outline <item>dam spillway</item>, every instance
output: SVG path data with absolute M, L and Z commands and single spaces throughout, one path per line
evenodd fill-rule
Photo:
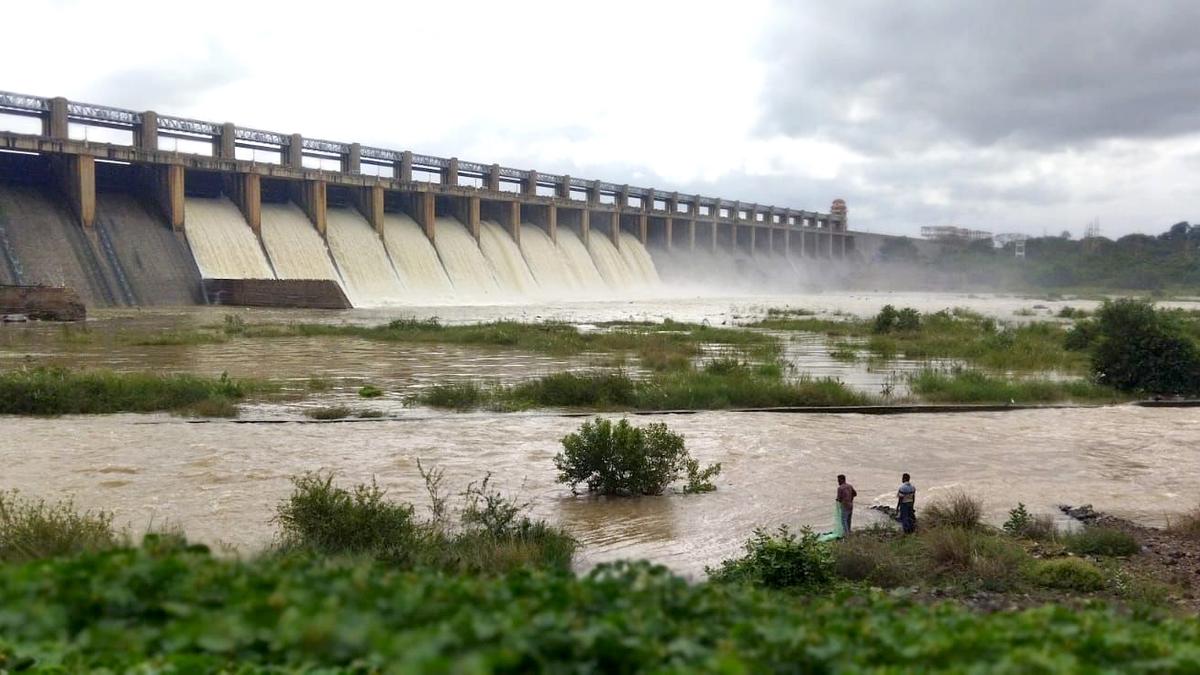
M 322 280 L 336 285 L 355 306 L 519 301 L 523 299 L 617 298 L 652 293 L 692 278 L 704 282 L 715 268 L 787 278 L 805 278 L 813 266 L 854 260 L 855 233 L 847 231 L 844 204 L 822 213 L 677 193 L 331 141 L 68 101 L 0 92 L 0 282 L 71 286 L 91 306 L 203 303 L 200 280 Z M 6 119 L 40 119 L 42 133 L 3 131 Z M 103 140 L 78 140 L 81 127 Z

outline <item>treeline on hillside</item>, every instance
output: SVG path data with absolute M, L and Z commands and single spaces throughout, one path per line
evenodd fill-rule
M 1014 242 L 996 249 L 990 240 L 947 245 L 938 256 L 922 256 L 913 242 L 907 239 L 893 240 L 880 249 L 880 261 L 916 264 L 959 285 L 980 285 L 1008 287 L 1083 288 L 1129 290 L 1161 290 L 1173 288 L 1200 288 L 1200 226 L 1181 221 L 1157 236 L 1133 234 L 1113 240 L 1101 236 L 1075 240 L 1068 236 L 1030 238 L 1025 241 L 1025 259 L 1016 258 Z

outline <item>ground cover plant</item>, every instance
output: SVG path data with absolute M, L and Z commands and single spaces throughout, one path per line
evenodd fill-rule
M 558 482 L 570 485 L 573 492 L 582 484 L 589 493 L 612 496 L 640 496 L 661 494 L 673 483 L 682 478 L 687 479 L 683 491 L 687 493 L 709 492 L 715 489 L 712 479 L 720 472 L 720 463 L 701 469 L 699 463 L 686 450 L 684 438 L 661 423 L 653 423 L 642 427 L 634 426 L 625 419 L 614 422 L 601 418 L 583 422 L 580 428 L 561 439 L 563 448 L 554 458 L 555 467 L 559 471 Z
M 113 528 L 113 514 L 103 511 L 79 511 L 72 501 L 48 502 L 44 500 L 25 498 L 16 490 L 0 493 L 0 563 L 10 563 L 112 548 L 124 543 L 123 535 Z
M 190 375 L 163 375 L 151 373 L 121 373 L 99 370 L 92 371 L 45 367 L 32 367 L 0 372 L 0 414 L 29 415 L 96 414 L 104 413 L 161 411 L 236 414 L 235 404 L 250 395 L 274 392 L 279 388 L 271 383 L 255 380 L 230 378 L 225 375 L 215 378 Z
M 1128 396 L 1102 385 L 1098 385 L 1083 379 L 1056 380 L 1041 378 L 1026 378 L 1012 379 L 975 370 L 956 368 L 948 371 L 928 368 L 908 376 L 910 390 L 925 401 L 949 403 L 1046 403 L 1067 401 L 1093 403 L 1108 403 L 1127 400 Z
M 848 337 L 864 338 L 863 348 L 878 358 L 935 359 L 956 359 L 979 367 L 1001 370 L 1039 371 L 1051 370 L 1076 374 L 1086 374 L 1089 360 L 1085 354 L 1068 349 L 1065 344 L 1068 328 L 1057 322 L 1037 322 L 1007 325 L 967 309 L 958 308 L 923 314 L 912 308 L 895 308 L 887 304 L 876 316 L 868 318 L 842 317 L 836 319 L 771 315 L 748 326 L 760 328 L 821 333 L 836 341 Z
M 490 476 L 471 484 L 461 493 L 462 504 L 455 515 L 449 496 L 443 488 L 443 473 L 437 469 L 426 471 L 419 465 L 430 499 L 428 518 L 418 517 L 415 505 L 393 501 L 374 481 L 346 487 L 336 484 L 332 472 L 307 473 L 293 478 L 293 492 L 278 504 L 274 520 L 278 528 L 276 551 L 287 554 L 370 558 L 398 568 L 421 568 L 491 574 L 526 566 L 568 569 L 578 543 L 568 532 L 547 522 L 527 517 L 528 506 L 490 487 Z
M 754 364 L 734 358 L 721 358 L 702 365 L 652 373 L 638 378 L 623 370 L 566 371 L 547 375 L 511 385 L 501 385 L 470 381 L 433 385 L 408 398 L 408 403 L 460 410 L 483 408 L 506 411 L 553 407 L 598 410 L 634 410 L 643 411 L 821 406 L 855 406 L 872 404 L 872 398 L 832 379 L 784 378 L 782 365 L 775 363 Z
M 882 593 L 857 590 L 807 597 L 740 584 L 690 583 L 650 564 L 610 563 L 578 577 L 566 572 L 522 569 L 499 577 L 401 570 L 362 558 L 331 560 L 302 555 L 245 560 L 213 558 L 203 547 L 181 545 L 127 549 L 0 567 L 0 666 L 8 670 L 243 672 L 247 670 L 421 672 L 772 672 L 776 671 L 843 672 L 883 669 L 929 672 L 1183 672 L 1200 662 L 1200 623 L 1168 617 L 1154 623 L 1099 606 L 1072 608 L 1049 606 L 1024 611 L 981 613 L 950 604 L 923 604 Z

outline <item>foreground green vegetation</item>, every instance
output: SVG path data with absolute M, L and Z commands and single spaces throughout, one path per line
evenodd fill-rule
M 433 386 L 411 397 L 410 403 L 460 410 L 483 408 L 499 411 L 525 410 L 535 408 L 572 408 L 594 410 L 630 410 L 643 411 L 824 406 L 853 406 L 870 404 L 872 399 L 835 380 L 806 378 L 786 379 L 779 363 L 753 364 L 730 358 L 723 358 L 695 367 L 655 372 L 637 380 L 624 371 L 561 372 L 510 385 L 469 382 Z
M 579 578 L 566 572 L 521 570 L 500 577 L 399 570 L 363 559 L 329 560 L 300 555 L 240 561 L 215 559 L 203 548 L 179 543 L 0 567 L 0 649 L 0 666 L 7 669 L 217 672 L 265 669 L 401 672 L 732 672 L 963 671 L 1049 672 L 1080 671 L 1165 672 L 1192 669 L 1200 658 L 1200 623 L 1171 619 L 1150 622 L 1101 607 L 1077 609 L 1049 606 L 1025 611 L 979 614 L 951 605 L 928 605 L 871 591 L 849 591 L 809 598 L 733 584 L 689 583 L 663 568 L 642 564 L 604 565 Z
M 0 372 L 0 414 L 28 415 L 98 414 L 102 413 L 166 411 L 207 416 L 236 416 L 236 403 L 253 394 L 269 393 L 278 390 L 274 384 L 255 380 L 235 380 L 223 375 L 218 379 L 191 375 L 164 375 L 149 373 L 121 373 L 106 371 L 76 371 L 60 368 L 34 367 Z

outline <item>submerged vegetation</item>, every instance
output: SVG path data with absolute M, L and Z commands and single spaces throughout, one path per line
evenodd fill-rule
M 1007 378 L 973 370 L 953 369 L 949 371 L 925 369 L 909 377 L 911 391 L 926 401 L 941 403 L 1011 403 L 1026 404 L 1068 401 L 1080 403 L 1109 403 L 1123 400 L 1127 398 L 1114 390 L 1083 379 L 1054 380 L 1041 378 Z
M 716 489 L 711 480 L 721 471 L 721 464 L 714 464 L 702 469 L 686 449 L 683 437 L 671 431 L 665 424 L 655 423 L 642 427 L 633 426 L 624 418 L 615 423 L 601 417 L 583 423 L 579 430 L 571 433 L 562 439 L 563 450 L 554 457 L 555 468 L 559 471 L 558 482 L 568 484 L 574 492 L 580 484 L 584 484 L 588 492 L 609 496 L 659 495 L 680 478 L 687 477 L 683 493 L 709 492 Z
M 106 371 L 76 371 L 63 368 L 35 367 L 0 372 L 0 414 L 31 415 L 98 414 L 104 413 L 165 411 L 212 416 L 231 416 L 237 413 L 235 404 L 252 394 L 270 393 L 277 390 L 277 386 L 264 381 L 230 378 L 226 375 L 216 378 L 187 375 L 164 375 L 149 373 L 122 373 Z

